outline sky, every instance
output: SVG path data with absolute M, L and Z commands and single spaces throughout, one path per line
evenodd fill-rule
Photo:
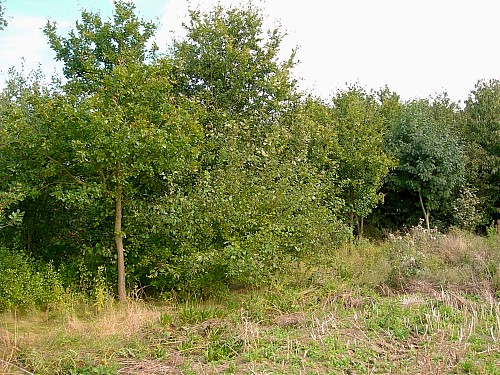
M 370 89 L 378 89 L 386 85 L 406 100 L 414 98 L 426 98 L 446 91 L 452 100 L 463 102 L 480 79 L 500 79 L 500 51 L 498 39 L 500 35 L 500 0 L 261 0 L 253 1 L 261 8 L 266 20 L 266 27 L 271 28 L 280 25 L 287 34 L 282 46 L 282 58 L 288 57 L 293 49 L 298 47 L 297 58 L 300 62 L 293 72 L 302 90 L 327 99 L 336 91 L 355 83 Z M 74 26 L 82 8 L 101 13 L 104 19 L 112 15 L 113 0 L 3 0 L 8 27 L 0 33 L 0 88 L 4 87 L 8 69 L 13 66 L 26 72 L 40 66 L 47 76 L 61 72 L 61 64 L 54 61 L 55 53 L 51 51 L 41 30 L 47 21 L 56 22 L 62 34 Z M 241 0 L 133 0 L 138 13 L 145 19 L 159 22 L 156 40 L 160 47 L 166 47 L 174 37 L 181 38 L 183 34 L 182 22 L 187 20 L 188 1 L 191 7 L 206 10 L 218 3 L 225 5 L 239 5 Z

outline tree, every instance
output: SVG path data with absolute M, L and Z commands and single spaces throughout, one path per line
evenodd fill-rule
M 475 188 L 482 203 L 486 224 L 500 219 L 500 80 L 491 80 L 489 81 L 479 81 L 466 102 L 461 117 L 461 124 L 462 136 L 467 142 L 466 152 L 467 156 L 467 162 L 466 177 L 470 185 Z
M 2 1 L 0 1 L 0 31 L 1 31 L 7 26 L 7 22 L 5 18 L 5 13 L 4 15 L 5 10 L 4 6 L 2 3 Z
M 333 112 L 339 145 L 338 153 L 334 157 L 338 166 L 338 175 L 342 190 L 342 196 L 346 203 L 349 224 L 352 231 L 354 227 L 354 219 L 358 218 L 358 234 L 361 239 L 363 235 L 363 220 L 384 197 L 380 191 L 385 177 L 388 173 L 390 168 L 394 165 L 394 160 L 384 151 L 384 135 L 387 129 L 387 122 L 380 106 L 373 95 L 366 93 L 361 87 L 353 86 L 344 91 L 340 91 L 333 97 Z
M 258 9 L 250 5 L 240 9 L 217 7 L 206 13 L 192 10 L 190 22 L 186 25 L 187 35 L 185 40 L 176 42 L 172 51 L 181 78 L 178 87 L 181 94 L 200 101 L 207 110 L 203 121 L 205 137 L 200 154 L 200 172 L 193 186 L 184 195 L 183 211 L 190 213 L 181 219 L 190 230 L 182 232 L 183 246 L 175 246 L 181 254 L 178 259 L 204 259 L 198 270 L 190 264 L 190 269 L 213 276 L 211 282 L 241 277 L 255 282 L 263 280 L 270 272 L 287 264 L 287 259 L 307 253 L 314 241 L 334 236 L 337 222 L 329 210 L 321 205 L 322 187 L 320 174 L 310 170 L 307 158 L 308 144 L 307 129 L 298 118 L 304 119 L 301 114 L 299 98 L 290 71 L 294 64 L 293 55 L 286 61 L 279 60 L 279 50 L 283 36 L 277 28 L 266 32 L 263 27 L 263 19 Z
M 11 165 L 19 164 L 24 161 L 24 157 L 22 157 L 16 152 L 4 152 L 8 148 L 16 151 L 16 143 L 12 136 L 14 133 L 18 139 L 21 132 L 12 132 L 11 127 L 14 122 L 23 117 L 27 110 L 27 108 L 24 98 L 25 81 L 20 75 L 14 76 L 12 70 L 9 70 L 9 80 L 6 81 L 7 87 L 0 93 L 0 180 L 0 229 L 9 227 L 12 221 L 10 217 L 14 211 L 9 211 L 16 203 L 23 200 L 27 192 L 21 185 L 11 184 L 12 169 Z M 15 99 L 16 105 L 12 105 Z
M 26 124 L 37 138 L 50 137 L 57 140 L 55 146 L 47 143 L 44 152 L 34 151 L 58 177 L 58 183 L 53 186 L 51 194 L 72 209 L 81 209 L 91 202 L 100 200 L 106 213 L 112 204 L 118 276 L 118 297 L 121 302 L 126 301 L 125 262 L 123 211 L 125 205 L 141 195 L 136 182 L 142 179 L 162 179 L 191 165 L 187 160 L 194 151 L 193 145 L 199 133 L 196 123 L 194 104 L 187 100 L 179 100 L 172 93 L 172 67 L 168 59 L 154 59 L 153 50 L 148 50 L 147 43 L 156 28 L 153 24 L 139 20 L 134 13 L 134 5 L 127 2 L 115 2 L 115 9 L 112 21 L 103 21 L 99 15 L 83 11 L 82 20 L 66 37 L 57 35 L 55 25 L 47 24 L 44 31 L 56 53 L 56 58 L 63 61 L 67 83 L 44 97 L 46 101 L 36 114 L 34 121 L 27 120 Z
M 211 115 L 209 125 L 214 133 L 224 130 L 224 118 L 244 118 L 255 133 L 276 122 L 282 114 L 294 106 L 298 98 L 295 88 L 295 82 L 291 77 L 291 69 L 295 66 L 294 53 L 284 62 L 278 58 L 284 34 L 277 28 L 264 31 L 262 15 L 258 9 L 250 4 L 240 8 L 225 8 L 218 5 L 205 14 L 195 9 L 190 11 L 190 22 L 184 26 L 188 34 L 185 40 L 175 42 L 173 49 L 173 54 L 180 69 L 182 80 L 179 88 L 187 94 L 198 96 Z
M 397 168 L 389 176 L 389 182 L 393 190 L 407 190 L 417 194 L 419 203 L 423 213 L 427 229 L 430 229 L 430 217 L 431 211 L 443 206 L 455 190 L 461 186 L 463 181 L 464 160 L 463 149 L 452 125 L 444 120 L 448 117 L 442 115 L 443 106 L 452 109 L 438 98 L 432 105 L 427 100 L 420 100 L 407 103 L 403 109 L 399 118 L 392 126 L 388 135 L 388 147 L 393 156 L 398 160 Z

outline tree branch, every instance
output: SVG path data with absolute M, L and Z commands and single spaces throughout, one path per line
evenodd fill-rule
M 45 155 L 49 160 L 54 162 L 60 166 L 65 174 L 69 176 L 72 179 L 79 185 L 83 185 L 84 183 L 77 177 L 72 174 L 66 166 L 62 163 L 56 159 L 55 159 L 49 155 Z

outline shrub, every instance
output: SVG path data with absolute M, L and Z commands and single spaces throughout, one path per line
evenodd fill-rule
M 22 252 L 8 249 L 4 247 L 0 247 L 0 311 L 17 308 L 38 307 L 42 307 L 47 304 L 55 302 L 62 301 L 64 294 L 64 290 L 59 273 L 53 267 L 51 263 L 45 264 L 35 261 Z
M 500 243 L 491 234 L 486 237 L 476 236 L 464 231 L 454 230 L 446 234 L 440 233 L 436 230 L 427 230 L 420 225 L 412 228 L 407 233 L 395 235 L 390 233 L 387 244 L 387 255 L 391 268 L 389 282 L 392 286 L 404 288 L 412 282 L 422 281 L 434 285 L 452 285 L 477 290 L 481 289 L 484 285 L 488 285 L 490 290 L 497 293 L 500 287 L 500 274 L 498 264 L 500 264 Z
M 453 221 L 455 225 L 462 229 L 468 230 L 470 231 L 476 229 L 483 219 L 482 215 L 478 207 L 480 206 L 480 200 L 476 194 L 476 190 L 465 187 L 461 190 L 459 195 L 451 205 Z

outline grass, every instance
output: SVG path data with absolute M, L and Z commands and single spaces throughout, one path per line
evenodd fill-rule
M 459 233 L 448 235 L 424 236 L 416 230 L 381 245 L 365 243 L 340 249 L 335 256 L 320 260 L 313 265 L 298 264 L 266 288 L 233 291 L 215 299 L 202 301 L 149 303 L 137 300 L 121 307 L 110 301 L 98 307 L 72 300 L 51 310 L 4 313 L 1 318 L 0 335 L 0 374 L 363 374 L 367 373 L 438 374 L 500 374 L 500 306 L 497 282 L 500 251 L 498 240 L 484 239 Z

